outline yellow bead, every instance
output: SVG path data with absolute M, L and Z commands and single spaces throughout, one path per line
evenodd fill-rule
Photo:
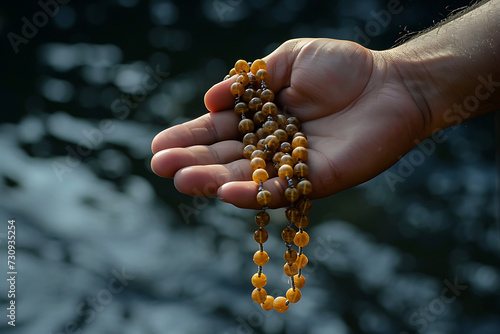
M 255 288 L 252 293 L 252 297 L 253 301 L 259 304 L 263 303 L 266 300 L 267 294 L 266 290 L 262 288 Z
M 295 276 L 293 276 L 294 283 L 296 288 L 298 289 L 302 289 L 305 285 L 306 281 L 303 275 L 302 274 L 299 278 L 296 274 Z
M 254 151 L 257 149 L 254 145 L 246 145 L 243 150 L 243 156 L 247 159 L 249 159 Z
M 288 299 L 290 303 L 294 303 L 298 302 L 301 298 L 301 293 L 299 289 L 295 287 L 295 291 L 293 288 L 291 288 L 287 291 L 286 296 L 287 300 Z
M 257 169 L 253 172 L 252 177 L 253 181 L 257 183 L 264 182 L 269 178 L 269 176 L 266 170 L 262 168 L 258 168 L 260 169 Z
M 275 96 L 273 92 L 269 89 L 264 89 L 260 95 L 260 96 L 261 99 L 264 103 L 273 101 Z
M 249 72 L 250 70 L 250 68 L 248 62 L 244 60 L 241 59 L 235 62 L 234 68 L 237 73 L 244 72 Z
M 307 198 L 303 198 L 298 202 L 296 206 L 299 211 L 301 214 L 305 214 L 312 210 L 312 204 L 311 200 Z
M 245 88 L 249 83 L 249 79 L 246 73 L 242 73 L 236 77 L 236 82 L 241 83 Z M 241 94 L 244 95 L 244 94 L 245 93 Z
M 276 117 L 278 113 L 278 109 L 276 105 L 272 102 L 266 102 L 262 107 L 262 111 L 266 117 L 267 116 L 270 115 L 270 116 L 275 117 Z
M 284 255 L 284 259 L 287 264 L 292 264 L 296 262 L 297 258 L 297 251 L 293 250 L 295 249 L 289 249 L 291 250 L 287 250 Z
M 263 104 L 262 100 L 260 98 L 256 97 L 253 97 L 248 104 L 250 110 L 254 112 L 259 111 L 261 108 Z
M 248 133 L 244 135 L 243 139 L 243 143 L 245 146 L 248 145 L 256 145 L 258 141 L 258 140 L 257 136 L 253 133 Z
M 269 311 L 273 309 L 273 307 L 274 297 L 273 297 L 269 295 L 265 298 L 267 299 L 261 304 L 261 306 L 264 310 Z
M 308 152 L 306 148 L 302 147 L 296 147 L 292 152 L 292 157 L 295 163 L 296 163 L 300 160 L 302 162 L 307 162 L 308 156 Z
M 286 164 L 285 164 L 281 166 L 278 171 L 278 176 L 286 181 L 287 177 L 289 178 L 293 177 L 293 169 L 290 165 Z
M 295 245 L 299 247 L 305 247 L 309 242 L 309 236 L 306 231 L 301 231 L 297 233 L 296 234 L 294 240 Z
M 262 150 L 256 149 L 258 150 L 253 151 L 252 155 L 251 153 L 251 158 L 252 160 L 257 157 L 261 158 L 261 159 L 265 160 L 265 154 Z
M 254 253 L 253 260 L 256 265 L 263 266 L 269 261 L 269 257 L 266 251 L 258 251 Z
M 292 148 L 294 149 L 297 147 L 303 147 L 307 148 L 308 147 L 308 143 L 306 138 L 301 136 L 294 136 L 293 140 L 292 141 Z
M 261 228 L 260 228 L 256 230 L 254 234 L 254 239 L 257 243 L 261 244 L 266 242 L 268 239 L 268 233 L 265 229 Z
M 256 77 L 258 81 L 261 81 L 268 82 L 269 78 L 269 76 L 268 72 L 264 69 L 259 69 L 255 74 Z
M 295 202 L 299 199 L 300 195 L 299 190 L 298 192 L 297 188 L 291 188 L 289 187 L 284 191 L 284 195 L 287 200 L 288 201 L 292 203 Z
M 236 72 L 235 68 L 233 68 L 229 71 L 229 75 L 232 76 L 238 73 Z
M 241 98 L 243 101 L 248 103 L 254 96 L 255 98 L 255 90 L 251 88 L 247 88 Z
M 262 206 L 267 206 L 271 201 L 271 194 L 270 192 L 266 190 L 261 190 L 263 191 L 259 191 L 256 197 L 258 204 Z
M 308 258 L 303 254 L 302 254 L 298 256 L 295 262 L 295 263 L 299 269 L 303 269 L 307 264 L 308 262 Z
M 292 243 L 294 239 L 296 232 L 293 228 L 285 228 L 282 232 L 282 234 L 281 235 L 283 240 L 287 243 Z
M 240 102 L 235 105 L 234 110 L 236 114 L 241 115 L 249 111 L 249 109 L 246 103 L 242 102 Z
M 279 139 L 280 143 L 281 143 L 285 142 L 288 138 L 287 132 L 283 130 L 278 128 L 278 129 L 274 131 L 273 135 L 274 135 Z
M 265 160 L 259 157 L 256 157 L 252 159 L 250 164 L 253 171 L 254 171 L 260 168 L 264 168 L 266 167 L 266 163 Z
M 281 159 L 280 164 L 281 166 L 288 165 L 291 167 L 293 166 L 295 162 L 294 161 L 291 155 L 285 154 Z M 292 170 L 293 172 L 293 169 Z
M 256 224 L 260 227 L 264 227 L 267 226 L 270 221 L 270 216 L 267 212 L 263 211 L 260 211 L 260 212 L 256 214 L 255 219 Z
M 278 125 L 275 121 L 271 120 L 268 120 L 261 126 L 265 129 L 271 134 L 272 133 L 278 129 Z M 277 144 L 279 145 L 279 139 Z
M 294 166 L 294 175 L 300 178 L 307 177 L 309 174 L 309 170 L 308 166 L 304 163 L 300 162 L 302 163 L 299 163 Z
M 264 143 L 266 146 L 267 144 L 268 150 L 270 150 L 275 151 L 278 147 L 280 143 L 279 144 L 279 140 L 276 136 L 272 135 L 269 135 L 265 138 Z M 265 127 L 265 125 L 270 122 L 269 121 L 264 124 Z
M 232 77 L 228 74 L 229 75 L 226 75 L 223 79 L 224 82 L 226 80 Z
M 251 279 L 252 285 L 257 288 L 260 288 L 264 287 L 267 283 L 267 277 L 262 273 L 261 272 L 260 277 L 258 273 L 257 273 L 253 275 Z
M 244 86 L 241 83 L 235 82 L 230 87 L 231 94 L 235 97 L 239 97 L 243 95 L 245 90 Z
M 239 122 L 238 127 L 239 131 L 243 134 L 253 132 L 254 128 L 254 123 L 252 120 L 248 119 L 244 119 Z
M 289 265 L 290 264 L 285 264 L 284 267 L 284 271 L 285 275 L 289 276 L 290 277 L 296 275 L 298 272 L 298 268 L 295 264 Z
M 306 180 L 302 180 L 297 184 L 297 188 L 300 193 L 301 194 L 305 196 L 309 195 L 312 191 L 312 185 L 310 181 Z
M 306 215 L 302 215 L 295 221 L 294 220 L 295 225 L 300 229 L 303 229 L 308 227 L 309 223 L 309 217 Z
M 281 297 L 276 297 L 273 302 L 273 308 L 278 312 L 282 313 L 287 311 L 289 307 L 287 299 L 285 297 L 279 296 Z
M 251 66 L 250 69 L 253 74 L 256 74 L 259 69 L 262 69 L 267 70 L 267 66 L 265 61 L 260 59 L 258 59 L 254 61 Z

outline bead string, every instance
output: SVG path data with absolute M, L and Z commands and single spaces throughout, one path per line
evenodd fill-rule
M 236 75 L 236 81 L 231 85 L 230 90 L 235 99 L 234 112 L 242 117 L 237 127 L 243 135 L 243 156 L 250 160 L 250 165 L 253 171 L 252 178 L 258 185 L 256 200 L 263 208 L 255 215 L 255 221 L 258 227 L 254 234 L 254 239 L 259 245 L 259 249 L 252 258 L 259 268 L 251 280 L 255 288 L 252 293 L 252 299 L 266 310 L 274 309 L 279 312 L 285 312 L 291 303 L 297 303 L 301 298 L 301 290 L 306 282 L 301 270 L 307 265 L 308 260 L 302 249 L 309 243 L 309 237 L 305 229 L 309 223 L 308 213 L 312 207 L 311 201 L 307 197 L 312 191 L 312 184 L 306 179 L 310 171 L 306 163 L 308 158 L 306 134 L 299 132 L 300 122 L 297 117 L 284 117 L 273 102 L 275 95 L 266 85 L 269 78 L 265 61 L 259 59 L 250 64 L 243 60 L 238 60 L 224 80 Z M 262 270 L 270 258 L 263 248 L 269 233 L 263 228 L 270 223 L 270 216 L 266 211 L 271 199 L 271 193 L 263 187 L 269 176 L 266 167 L 269 160 L 279 177 L 286 181 L 288 185 L 284 192 L 284 196 L 290 204 L 285 213 L 288 223 L 281 234 L 286 246 L 284 272 L 289 277 L 290 285 L 285 297 L 281 296 L 275 298 L 267 293 L 264 287 L 268 281 Z M 292 246 L 298 246 L 298 253 Z M 293 228 L 294 223 L 298 231 Z

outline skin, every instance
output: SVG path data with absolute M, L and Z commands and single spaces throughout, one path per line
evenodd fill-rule
M 328 39 L 299 39 L 287 41 L 265 58 L 270 78 L 266 85 L 276 94 L 275 102 L 285 114 L 298 117 L 302 121 L 301 130 L 308 135 L 310 180 L 314 187 L 311 198 L 322 198 L 369 180 L 391 166 L 421 141 L 440 130 L 493 110 L 500 104 L 500 0 L 487 2 L 398 47 L 383 51 L 373 51 L 353 42 Z M 155 137 L 152 143 L 152 169 L 158 176 L 173 178 L 178 191 L 195 196 L 214 196 L 237 207 L 259 209 L 255 197 L 258 186 L 252 181 L 249 161 L 242 156 L 243 143 L 236 127 L 240 119 L 232 110 L 234 101 L 229 89 L 235 77 L 212 86 L 205 96 L 205 105 L 210 112 L 194 120 L 164 130 Z M 288 206 L 282 194 L 288 185 L 276 175 L 272 168 L 268 168 L 270 179 L 263 186 L 272 193 L 271 208 Z M 470 111 L 463 108 L 475 95 L 480 103 Z M 487 86 L 479 77 L 491 83 Z

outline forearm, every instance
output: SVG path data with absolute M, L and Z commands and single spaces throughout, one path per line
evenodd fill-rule
M 427 136 L 439 129 L 458 124 L 468 119 L 500 108 L 500 0 L 491 0 L 466 13 L 459 15 L 445 23 L 393 49 L 386 51 L 410 93 L 420 109 L 425 120 Z

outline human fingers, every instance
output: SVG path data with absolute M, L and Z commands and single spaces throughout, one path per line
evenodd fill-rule
M 223 112 L 214 114 L 205 114 L 191 121 L 171 127 L 163 131 L 156 135 L 152 142 L 152 152 L 156 153 L 162 150 L 175 147 L 187 147 L 197 145 L 209 145 L 219 141 L 236 138 L 238 135 L 238 118 L 233 112 Z
M 203 165 L 224 164 L 242 158 L 243 143 L 236 141 L 223 141 L 209 146 L 199 145 L 183 148 L 176 147 L 159 151 L 153 157 L 151 161 L 152 170 L 158 175 L 164 177 L 173 177 L 177 171 L 188 166 Z

